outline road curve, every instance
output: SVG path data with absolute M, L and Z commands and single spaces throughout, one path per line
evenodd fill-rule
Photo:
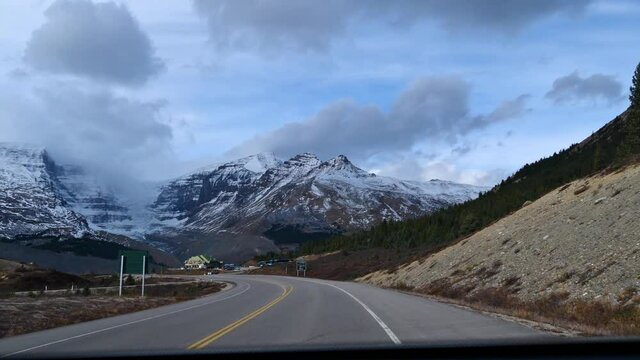
M 234 275 L 214 275 L 213 278 L 232 282 L 236 285 L 228 290 L 197 299 L 153 309 L 8 338 L 0 339 L 0 357 L 51 356 L 82 354 L 143 353 L 183 350 L 197 351 L 236 348 L 245 350 L 251 347 L 315 346 L 330 345 L 399 345 L 416 343 L 466 340 L 542 338 L 548 335 L 519 324 L 465 310 L 419 297 L 358 283 L 328 281 L 293 277 Z

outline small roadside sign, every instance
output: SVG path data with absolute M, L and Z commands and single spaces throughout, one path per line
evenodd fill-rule
M 142 283 L 141 296 L 144 296 L 145 275 L 148 273 L 149 263 L 148 251 L 132 250 L 122 250 L 119 252 L 120 264 L 120 273 L 119 292 L 119 296 L 122 296 L 123 280 L 123 273 L 132 274 L 142 274 Z
M 149 267 L 149 261 L 143 261 L 144 258 L 148 259 L 148 251 L 130 250 L 120 250 L 120 257 L 124 259 L 123 269 L 123 273 L 128 274 L 139 274 L 148 273 Z
M 303 259 L 297 259 L 296 262 L 296 276 L 300 276 L 299 275 L 302 271 L 303 277 L 306 277 L 307 263 L 304 259 Z

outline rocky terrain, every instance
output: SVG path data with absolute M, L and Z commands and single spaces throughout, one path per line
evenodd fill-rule
M 392 270 L 376 271 L 357 280 L 382 286 L 405 288 L 435 292 L 438 288 L 471 296 L 486 289 L 501 289 L 522 300 L 529 301 L 559 294 L 564 298 L 588 300 L 607 300 L 622 304 L 639 301 L 638 292 L 640 283 L 640 166 L 635 165 L 614 173 L 600 174 L 572 182 L 556 189 L 534 202 L 524 204 L 520 210 L 443 250 Z

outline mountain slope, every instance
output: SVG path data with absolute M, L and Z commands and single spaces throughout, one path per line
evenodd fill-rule
M 280 161 L 271 154 L 258 154 L 220 165 L 214 169 L 202 171 L 176 180 L 163 187 L 154 206 L 158 213 L 158 221 L 153 228 L 167 232 L 191 231 L 211 234 L 221 232 L 259 235 L 263 233 L 277 242 L 297 242 L 314 235 L 323 235 L 365 229 L 383 220 L 402 220 L 431 212 L 437 209 L 473 198 L 485 188 L 440 181 L 432 181 L 427 183 L 404 181 L 370 174 L 356 167 L 344 155 L 323 162 L 312 154 L 304 153 L 285 161 Z
M 53 175 L 56 166 L 51 160 L 44 149 L 22 145 L 6 144 L 0 144 L 0 200 L 0 236 L 7 237 L 48 233 L 53 235 L 57 234 L 75 236 L 81 236 L 90 230 L 84 217 L 72 210 L 68 205 L 60 193 L 58 179 Z
M 378 285 L 410 287 L 429 292 L 446 283 L 452 290 L 459 289 L 469 296 L 489 288 L 505 288 L 513 295 L 529 301 L 560 293 L 570 298 L 617 300 L 632 288 L 637 290 L 638 283 L 637 274 L 640 267 L 640 204 L 640 166 L 633 166 L 623 171 L 581 179 L 555 189 L 536 201 L 450 247 L 400 267 L 395 271 L 380 271 L 364 276 L 360 280 Z
M 116 196 L 114 192 L 109 190 L 95 178 L 87 175 L 81 167 L 69 165 L 65 165 L 56 167 L 55 175 L 60 183 L 60 192 L 69 206 L 77 213 L 83 215 L 91 228 L 97 230 L 102 230 L 120 234 L 132 234 L 136 228 L 136 223 L 131 215 L 128 207 Z

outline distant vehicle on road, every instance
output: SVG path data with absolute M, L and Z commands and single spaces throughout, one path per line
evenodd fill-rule
M 236 265 L 232 263 L 228 264 L 224 264 L 223 269 L 227 271 L 231 271 L 235 270 Z

